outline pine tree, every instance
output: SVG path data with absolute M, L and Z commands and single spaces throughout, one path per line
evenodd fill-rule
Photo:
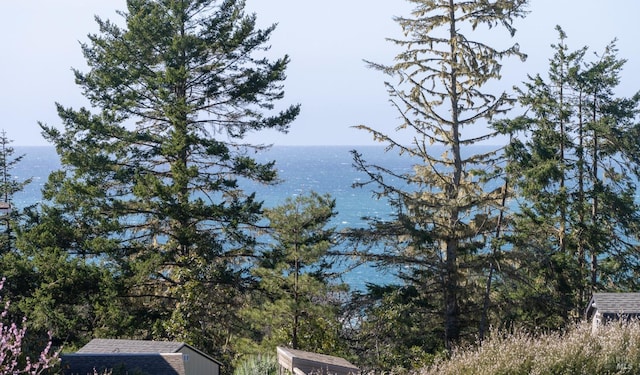
M 2 253 L 6 253 L 15 249 L 15 234 L 11 227 L 20 219 L 20 211 L 13 203 L 13 198 L 15 194 L 23 190 L 32 180 L 31 178 L 21 181 L 16 180 L 12 174 L 12 170 L 22 161 L 24 155 L 15 156 L 15 150 L 11 145 L 12 141 L 8 137 L 5 130 L 0 131 L 0 171 L 1 175 L 0 186 L 0 202 L 4 203 L 3 212 L 4 217 L 0 218 L 4 223 L 4 232 L 1 237 L 0 248 Z
M 620 82 L 620 74 L 627 60 L 617 58 L 617 49 L 615 40 L 605 48 L 603 53 L 595 56 L 596 60 L 589 63 L 579 72 L 576 84 L 579 95 L 579 152 L 584 160 L 579 177 L 579 197 L 583 198 L 579 203 L 586 208 L 586 218 L 579 217 L 578 223 L 587 235 L 578 234 L 580 239 L 578 253 L 581 265 L 588 264 L 588 269 L 582 272 L 587 274 L 579 301 L 581 305 L 587 303 L 592 292 L 600 290 L 637 290 L 637 282 L 628 276 L 640 263 L 634 244 L 640 237 L 640 208 L 636 199 L 637 183 L 640 171 L 638 132 L 640 128 L 638 121 L 640 110 L 640 92 L 628 98 L 617 96 L 615 91 Z
M 10 211 L 2 220 L 6 220 L 6 227 L 2 234 L 2 252 L 0 256 L 0 274 L 8 278 L 2 285 L 4 294 L 14 300 L 9 313 L 12 318 L 28 317 L 30 330 L 29 339 L 36 341 L 45 341 L 53 334 L 53 343 L 57 346 L 67 342 L 80 342 L 91 338 L 86 335 L 89 328 L 98 327 L 108 319 L 115 319 L 123 313 L 112 311 L 109 318 L 98 310 L 97 306 L 105 306 L 104 299 L 108 298 L 107 283 L 102 283 L 101 277 L 110 275 L 97 264 L 85 264 L 54 247 L 64 238 L 64 225 L 49 227 L 49 232 L 39 231 L 38 241 L 26 241 L 25 233 L 31 227 L 38 216 L 36 206 L 21 208 L 13 202 L 14 195 L 22 190 L 33 179 L 19 180 L 12 174 L 12 170 L 18 167 L 25 155 L 14 156 L 15 150 L 4 130 L 0 134 L 0 159 L 2 202 L 8 204 Z
M 639 263 L 632 244 L 637 241 L 639 212 L 635 199 L 637 172 L 637 135 L 638 94 L 631 98 L 616 98 L 614 92 L 624 60 L 617 59 L 615 43 L 610 44 L 596 61 L 586 61 L 587 46 L 571 52 L 566 43 L 566 34 L 557 26 L 560 42 L 553 46 L 555 53 L 550 62 L 548 77 L 534 76 L 520 90 L 519 100 L 527 110 L 527 114 L 513 122 L 512 131 L 522 133 L 513 139 L 510 149 L 513 159 L 509 167 L 520 199 L 510 238 L 513 248 L 511 256 L 517 260 L 521 290 L 507 303 L 513 306 L 527 306 L 529 317 L 514 317 L 536 326 L 562 327 L 567 321 L 581 319 L 584 306 L 594 290 L 628 288 L 634 285 L 626 276 Z M 610 284 L 614 279 L 627 281 Z M 600 266 L 600 262 L 607 264 L 604 270 Z
M 518 208 L 510 240 L 516 245 L 510 255 L 520 273 L 531 273 L 525 278 L 532 281 L 525 286 L 532 289 L 522 295 L 516 294 L 514 298 L 526 302 L 534 313 L 527 317 L 528 324 L 544 326 L 558 326 L 567 321 L 570 307 L 576 305 L 573 293 L 574 281 L 579 279 L 577 266 L 567 256 L 571 249 L 575 249 L 569 223 L 571 210 L 568 188 L 573 184 L 571 175 L 575 166 L 573 137 L 575 126 L 571 119 L 575 117 L 575 94 L 573 84 L 586 50 L 570 51 L 565 41 L 566 35 L 559 29 L 559 43 L 551 45 L 555 52 L 550 62 L 548 83 L 541 75 L 531 76 L 524 89 L 518 89 L 521 104 L 528 108 L 533 108 L 534 116 L 519 119 L 513 123 L 530 130 L 531 138 L 527 141 L 521 141 L 521 137 L 516 136 L 512 139 L 511 152 L 514 156 L 509 166 L 518 196 L 526 199 Z M 518 251 L 525 248 L 530 249 L 522 254 Z M 552 299 L 555 304 L 547 304 Z
M 278 345 L 315 352 L 334 354 L 341 348 L 338 337 L 341 330 L 341 323 L 339 319 L 339 296 L 347 287 L 337 281 L 338 274 L 334 268 L 335 258 L 329 255 L 336 244 L 335 228 L 329 227 L 330 221 L 335 215 L 335 201 L 329 195 L 321 195 L 313 192 L 308 195 L 302 195 L 287 199 L 282 205 L 266 210 L 265 215 L 269 222 L 269 247 L 260 257 L 255 268 L 251 271 L 258 281 L 261 302 L 250 308 L 247 313 L 252 324 L 260 331 L 262 336 L 260 345 L 263 352 L 273 351 Z
M 247 179 L 270 185 L 278 179 L 272 163 L 258 163 L 252 155 L 267 147 L 242 141 L 246 134 L 266 129 L 285 132 L 300 110 L 298 105 L 277 109 L 276 104 L 284 95 L 282 84 L 288 56 L 270 62 L 264 55 L 273 26 L 261 30 L 256 27 L 256 16 L 245 14 L 243 0 L 131 0 L 120 14 L 124 20 L 124 26 L 98 18 L 99 33 L 92 35 L 82 49 L 89 68 L 88 72 L 75 71 L 75 78 L 92 108 L 71 109 L 58 104 L 58 112 L 64 126 L 62 132 L 54 126 L 42 125 L 44 136 L 55 145 L 61 158 L 62 169 L 51 174 L 43 196 L 51 201 L 48 211 L 69 228 L 70 241 L 64 249 L 88 260 L 99 259 L 111 267 L 125 285 L 124 297 L 132 310 L 138 336 L 186 341 L 222 359 L 230 355 L 229 338 L 243 329 L 237 318 L 246 276 L 247 259 L 254 255 L 255 240 L 252 231 L 261 217 L 261 203 L 253 193 L 244 193 L 242 182 Z
M 29 293 L 36 278 L 36 273 L 29 261 L 20 251 L 18 237 L 28 213 L 31 208 L 18 207 L 14 201 L 14 195 L 22 191 L 32 181 L 31 177 L 20 182 L 12 171 L 19 166 L 25 155 L 15 155 L 15 150 L 11 145 L 13 141 L 8 138 L 7 132 L 3 129 L 0 133 L 0 201 L 4 205 L 0 220 L 0 274 L 9 280 L 3 284 L 3 294 L 16 302 Z M 12 317 L 23 316 L 17 307 L 17 302 L 11 308 Z
M 419 294 L 425 322 L 410 322 L 424 329 L 442 324 L 444 345 L 448 350 L 463 337 L 469 337 L 476 329 L 475 314 L 480 308 L 474 298 L 481 295 L 488 264 L 486 255 L 491 254 L 489 241 L 497 227 L 502 194 L 495 179 L 500 172 L 498 166 L 498 150 L 479 151 L 470 147 L 494 137 L 495 132 L 482 126 L 502 115 L 511 108 L 513 101 L 506 93 L 493 94 L 487 86 L 493 80 L 500 79 L 501 59 L 514 55 L 523 58 L 517 44 L 502 50 L 472 38 L 478 28 L 504 26 L 512 37 L 515 32 L 511 21 L 525 14 L 526 1 L 497 1 L 411 0 L 415 5 L 411 18 L 397 17 L 407 39 L 392 41 L 404 49 L 392 66 L 370 63 L 374 67 L 399 80 L 397 84 L 386 83 L 392 104 L 398 109 L 402 122 L 397 128 L 397 134 L 385 134 L 365 125 L 357 127 L 371 133 L 375 139 L 386 144 L 388 150 L 396 150 L 414 161 L 414 171 L 400 174 L 378 165 L 369 165 L 362 154 L 354 152 L 355 167 L 367 174 L 379 188 L 377 197 L 390 199 L 396 210 L 394 222 L 374 223 L 374 233 L 366 234 L 372 239 L 386 240 L 382 263 L 405 265 L 398 275 Z M 402 132 L 410 132 L 410 144 L 400 142 Z M 407 184 L 391 183 L 393 177 Z

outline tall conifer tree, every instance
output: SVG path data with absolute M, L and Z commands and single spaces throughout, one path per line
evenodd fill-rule
M 120 12 L 124 25 L 96 18 L 100 29 L 82 48 L 89 68 L 88 72 L 75 71 L 76 81 L 93 108 L 73 109 L 57 105 L 65 129 L 42 125 L 44 136 L 54 144 L 61 158 L 62 169 L 51 174 L 45 193 L 61 218 L 77 231 L 68 249 L 89 259 L 95 257 L 114 268 L 114 274 L 123 279 L 127 297 L 133 309 L 139 337 L 184 340 L 218 357 L 229 351 L 229 338 L 243 327 L 237 323 L 236 311 L 244 284 L 246 257 L 253 255 L 254 239 L 250 231 L 261 216 L 261 202 L 251 193 L 243 192 L 242 179 L 248 179 L 267 184 L 277 181 L 273 163 L 259 164 L 252 155 L 267 147 L 242 140 L 248 133 L 269 129 L 285 132 L 300 110 L 298 105 L 275 108 L 284 93 L 282 88 L 288 56 L 271 61 L 264 55 L 273 26 L 263 29 L 256 28 L 256 16 L 244 13 L 244 0 L 128 0 L 126 11 Z
M 25 155 L 15 155 L 15 149 L 11 146 L 12 140 L 10 140 L 4 128 L 0 133 L 0 200 L 3 204 L 3 215 L 0 219 L 3 223 L 4 232 L 0 235 L 2 239 L 0 242 L 0 252 L 4 253 L 15 249 L 15 231 L 11 228 L 19 218 L 20 213 L 13 201 L 14 195 L 24 189 L 32 180 L 31 178 L 21 181 L 15 179 L 12 171 L 22 160 Z
M 479 29 L 494 31 L 493 27 L 504 27 L 510 35 L 514 35 L 513 20 L 524 15 L 527 0 L 478 1 L 432 0 L 410 0 L 415 6 L 411 17 L 396 17 L 407 39 L 391 40 L 405 50 L 396 56 L 395 65 L 370 64 L 398 80 L 398 84 L 386 83 L 393 104 L 398 110 L 402 121 L 397 128 L 397 133 L 386 134 L 364 125 L 358 127 L 371 133 L 375 139 L 386 144 L 388 150 L 395 150 L 414 161 L 413 172 L 398 174 L 380 165 L 369 165 L 362 154 L 354 152 L 355 166 L 369 176 L 379 187 L 378 196 L 392 200 L 396 210 L 395 220 L 391 223 L 374 223 L 374 233 L 368 235 L 388 242 L 380 259 L 387 264 L 404 264 L 399 275 L 409 287 L 415 288 L 420 301 L 415 306 L 422 311 L 424 322 L 412 321 L 416 326 L 433 327 L 432 334 L 442 333 L 442 341 L 447 349 L 464 336 L 477 332 L 475 317 L 481 306 L 474 295 L 480 296 L 488 262 L 481 257 L 490 253 L 488 240 L 495 232 L 501 195 L 489 182 L 497 176 L 497 150 L 482 152 L 470 147 L 492 138 L 496 134 L 485 125 L 509 110 L 513 101 L 506 93 L 494 93 L 487 88 L 489 81 L 500 79 L 501 59 L 513 55 L 523 57 L 516 44 L 502 50 L 480 41 Z M 403 132 L 409 132 L 410 143 L 402 143 Z M 398 178 L 408 185 L 390 183 L 392 177 Z
M 615 43 L 610 44 L 594 61 L 587 61 L 587 46 L 573 51 L 568 48 L 564 31 L 558 26 L 559 42 L 553 46 L 555 53 L 550 62 L 548 76 L 535 75 L 520 90 L 520 101 L 527 109 L 527 115 L 514 121 L 512 131 L 524 133 L 513 139 L 510 150 L 514 158 L 509 168 L 520 199 L 512 235 L 513 256 L 521 257 L 521 278 L 528 281 L 519 285 L 528 291 L 514 296 L 533 315 L 519 318 L 537 326 L 561 327 L 569 320 L 581 319 L 582 311 L 592 292 L 598 290 L 633 289 L 636 284 L 633 280 L 638 261 L 634 244 L 638 240 L 639 208 L 635 201 L 638 170 L 638 95 L 628 98 L 616 97 L 615 90 L 620 80 L 619 75 L 625 61 L 617 58 Z
M 336 244 L 335 228 L 329 227 L 330 221 L 335 215 L 335 201 L 329 195 L 321 195 L 313 192 L 308 195 L 303 195 L 288 199 L 281 205 L 266 210 L 265 215 L 269 221 L 269 247 L 261 256 L 251 273 L 258 279 L 261 302 L 247 311 L 248 319 L 262 332 L 261 347 L 266 352 L 275 350 L 277 345 L 310 351 L 333 354 L 341 347 L 338 336 L 342 328 L 338 312 L 338 296 L 346 287 L 337 280 L 339 275 L 335 269 L 335 257 L 331 257 L 330 253 Z
M 524 203 L 519 205 L 511 239 L 518 244 L 510 255 L 514 258 L 521 256 L 527 260 L 514 261 L 516 271 L 535 274 L 539 271 L 548 273 L 535 278 L 525 284 L 530 290 L 522 295 L 516 294 L 515 298 L 532 307 L 523 319 L 533 325 L 554 326 L 562 325 L 567 320 L 568 306 L 575 306 L 573 282 L 579 278 L 577 266 L 567 257 L 568 249 L 575 249 L 569 218 L 570 207 L 567 187 L 573 185 L 571 174 L 575 166 L 575 150 L 573 137 L 575 124 L 572 120 L 576 113 L 574 84 L 576 73 L 581 65 L 586 49 L 570 51 L 565 41 L 566 35 L 559 29 L 559 43 L 552 45 L 554 56 L 550 61 L 548 81 L 539 75 L 531 77 L 524 85 L 524 89 L 518 89 L 521 103 L 527 108 L 531 108 L 535 116 L 521 118 L 511 123 L 530 130 L 531 140 L 522 145 L 522 138 L 515 136 L 512 140 L 509 152 L 513 157 L 509 167 L 518 196 L 525 198 Z M 533 308 L 549 306 L 547 313 Z M 529 249 L 522 254 L 518 250 L 523 248 Z M 547 304 L 548 300 L 557 301 L 553 304 Z

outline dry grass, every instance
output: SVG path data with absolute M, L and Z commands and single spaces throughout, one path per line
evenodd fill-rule
M 592 333 L 590 324 L 579 325 L 562 334 L 558 333 L 537 336 L 524 332 L 505 334 L 495 333 L 480 346 L 466 350 L 457 350 L 449 360 L 439 362 L 432 366 L 419 372 L 420 375 L 443 374 L 469 375 L 530 374 L 573 374 L 615 374 L 620 375 L 640 373 L 640 324 L 635 322 L 628 324 L 609 324 Z

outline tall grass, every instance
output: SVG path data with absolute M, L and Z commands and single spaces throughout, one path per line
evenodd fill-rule
M 238 364 L 234 371 L 234 375 L 276 375 L 277 373 L 278 363 L 275 355 L 258 354 L 256 355 L 249 355 L 244 357 Z
M 490 338 L 477 347 L 456 351 L 449 360 L 442 360 L 418 373 L 422 375 L 445 374 L 468 375 L 511 375 L 526 374 L 551 375 L 610 374 L 623 375 L 640 374 L 640 325 L 637 321 L 629 324 L 614 323 L 604 326 L 593 332 L 590 324 L 585 323 L 574 327 L 563 333 L 555 333 L 537 336 L 526 332 L 517 332 L 509 334 L 493 333 Z

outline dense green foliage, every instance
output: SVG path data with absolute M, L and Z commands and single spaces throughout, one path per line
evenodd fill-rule
M 15 204 L 13 200 L 14 195 L 23 190 L 24 187 L 31 182 L 31 179 L 20 181 L 14 178 L 11 171 L 18 166 L 24 155 L 15 155 L 15 150 L 11 145 L 12 141 L 8 137 L 4 128 L 0 133 L 0 201 L 10 210 L 7 212 L 3 212 L 0 218 L 3 224 L 0 236 L 0 252 L 5 253 L 10 252 L 15 246 L 15 228 L 20 219 L 21 211 Z
M 329 220 L 335 216 L 335 201 L 329 197 L 312 193 L 288 199 L 280 206 L 265 210 L 265 215 L 269 222 L 269 236 L 270 242 L 267 249 L 262 253 L 251 273 L 257 279 L 258 287 L 255 294 L 255 301 L 244 312 L 247 321 L 259 331 L 259 347 L 266 352 L 273 351 L 279 345 L 303 350 L 334 353 L 344 348 L 339 339 L 342 326 L 338 313 L 342 302 L 341 294 L 347 287 L 338 283 L 334 260 L 328 255 L 335 245 L 336 238 L 335 229 L 328 227 Z
M 184 340 L 224 361 L 234 354 L 229 340 L 245 329 L 237 313 L 250 286 L 247 269 L 256 250 L 254 232 L 261 217 L 261 202 L 250 192 L 243 192 L 243 178 L 267 184 L 277 181 L 273 163 L 259 164 L 251 155 L 265 148 L 242 141 L 245 134 L 271 128 L 285 133 L 300 109 L 296 105 L 277 111 L 274 104 L 283 97 L 282 83 L 289 57 L 271 61 L 263 56 L 273 27 L 257 29 L 255 16 L 243 13 L 244 0 L 213 1 L 131 0 L 123 12 L 124 26 L 97 18 L 99 30 L 82 48 L 90 71 L 75 71 L 76 81 L 93 108 L 72 109 L 57 105 L 64 129 L 42 124 L 43 134 L 57 148 L 63 168 L 51 174 L 43 193 L 48 202 L 24 236 L 25 248 L 40 248 L 49 265 L 59 261 L 58 273 L 69 267 L 75 270 L 89 269 L 73 296 L 99 296 L 100 301 L 86 301 L 102 318 L 97 322 L 79 316 L 88 335 L 100 335 L 106 326 L 108 334 L 126 334 L 133 337 Z M 57 310 L 66 303 L 56 298 L 62 285 L 56 283 L 53 289 L 39 290 L 37 306 L 50 299 Z M 74 315 L 66 311 L 56 322 Z M 113 279 L 101 281 L 103 271 Z M 81 332 L 75 326 L 65 332 Z M 64 280 L 62 275 L 51 276 Z
M 533 327 L 558 328 L 579 319 L 593 291 L 637 291 L 637 272 L 640 258 L 636 249 L 640 233 L 640 208 L 635 200 L 638 177 L 638 116 L 640 94 L 630 98 L 616 97 L 615 91 L 624 61 L 617 58 L 615 44 L 608 45 L 604 52 L 591 59 L 586 57 L 587 47 L 571 52 L 566 43 L 566 34 L 559 28 L 559 43 L 553 46 L 555 53 L 550 62 L 548 78 L 537 75 L 530 78 L 519 91 L 519 100 L 527 109 L 527 115 L 508 122 L 507 130 L 512 131 L 512 140 L 507 151 L 509 155 L 509 172 L 518 202 L 510 229 L 509 242 L 512 246 L 502 263 L 502 269 L 522 281 L 507 287 L 501 294 L 504 304 L 503 321 L 515 320 Z

